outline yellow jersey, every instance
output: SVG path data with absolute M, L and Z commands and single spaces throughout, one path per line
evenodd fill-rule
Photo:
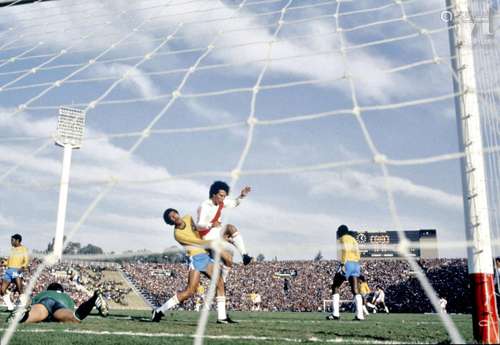
M 199 286 L 198 284 L 197 290 L 197 294 L 200 295 L 204 295 L 205 293 L 205 288 L 204 286 L 200 284 Z
M 202 247 L 208 245 L 211 241 L 201 239 L 199 233 L 193 229 L 193 220 L 191 216 L 187 215 L 182 218 L 186 226 L 183 229 L 175 228 L 174 232 L 174 236 L 175 240 L 185 248 L 188 256 L 193 256 L 198 254 L 207 253 L 207 251 Z
M 368 282 L 361 282 L 360 285 L 360 294 L 362 295 L 366 295 L 370 293 L 371 291 L 367 283 Z
M 349 261 L 359 262 L 360 258 L 360 254 L 357 241 L 353 236 L 346 234 L 339 239 L 339 243 L 341 255 L 341 263 L 344 264 Z
M 28 250 L 25 246 L 21 245 L 17 247 L 12 247 L 10 256 L 9 257 L 6 262 L 6 267 L 11 268 L 24 268 L 28 267 L 29 263 Z

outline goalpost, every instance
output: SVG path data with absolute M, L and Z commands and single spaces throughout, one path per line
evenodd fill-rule
M 474 338 L 481 343 L 499 343 L 498 318 L 494 284 L 493 261 L 490 233 L 490 220 L 487 191 L 483 139 L 481 131 L 481 118 L 478 94 L 479 89 L 476 81 L 475 68 L 476 68 L 473 45 L 474 36 L 485 34 L 480 28 L 484 23 L 480 19 L 488 20 L 490 16 L 488 10 L 489 6 L 478 9 L 484 13 L 474 13 L 478 8 L 473 4 L 474 0 L 447 0 L 448 6 L 454 8 L 453 20 L 448 23 L 454 28 L 449 32 L 451 50 L 457 58 L 453 60 L 453 67 L 458 76 L 458 80 L 454 78 L 454 87 L 457 94 L 456 103 L 458 129 L 460 150 L 464 152 L 464 156 L 461 160 L 463 191 L 464 213 L 467 239 L 468 265 L 470 284 L 473 302 L 473 326 Z

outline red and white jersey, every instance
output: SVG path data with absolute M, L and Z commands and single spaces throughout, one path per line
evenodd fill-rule
M 240 203 L 240 198 L 236 199 L 226 198 L 223 203 L 222 207 L 215 205 L 211 199 L 205 200 L 199 207 L 197 213 L 197 226 L 201 235 L 206 238 L 207 234 L 211 233 L 215 233 L 220 234 L 220 230 L 223 226 L 215 227 L 211 228 L 213 224 L 217 221 L 223 225 L 222 210 L 225 208 L 232 208 L 237 207 Z M 210 231 L 206 231 L 209 229 L 211 227 Z

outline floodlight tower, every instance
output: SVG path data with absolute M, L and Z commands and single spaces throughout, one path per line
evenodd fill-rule
M 70 169 L 71 164 L 72 150 L 80 148 L 84 132 L 85 118 L 85 114 L 82 110 L 66 107 L 59 107 L 59 114 L 57 134 L 55 140 L 56 145 L 63 147 L 64 151 L 60 187 L 56 230 L 53 251 L 56 258 L 60 259 L 62 255 L 65 222 L 67 203 Z

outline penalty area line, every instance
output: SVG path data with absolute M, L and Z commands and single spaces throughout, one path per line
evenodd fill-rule
M 232 335 L 204 335 L 203 338 L 217 340 L 244 340 L 267 341 L 276 341 L 292 343 L 314 342 L 329 343 L 345 343 L 343 342 L 362 344 L 432 344 L 429 342 L 414 342 L 388 341 L 364 338 L 342 338 L 340 337 L 328 339 L 322 339 L 314 337 L 306 338 L 302 339 L 298 338 L 274 337 L 257 336 L 249 335 L 234 336 Z M 17 333 L 62 333 L 86 335 L 95 335 L 126 336 L 153 337 L 188 338 L 193 338 L 196 336 L 192 334 L 174 333 L 154 333 L 136 332 L 114 331 L 102 331 L 80 330 L 64 329 L 66 330 L 44 329 L 31 329 L 19 330 L 18 328 Z M 6 329 L 0 327 L 0 331 L 5 331 Z

